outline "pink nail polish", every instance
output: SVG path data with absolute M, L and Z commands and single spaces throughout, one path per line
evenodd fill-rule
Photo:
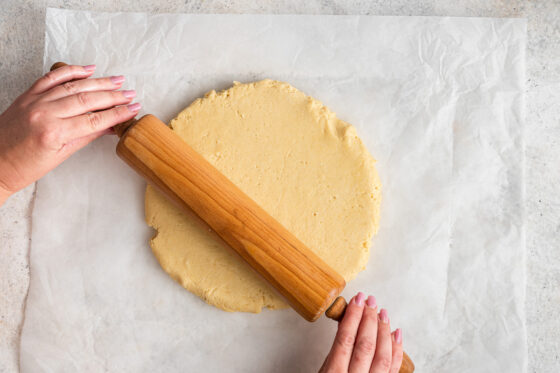
M 111 76 L 110 78 L 111 82 L 115 85 L 118 85 L 124 82 L 125 81 L 125 77 L 121 75 L 117 76 Z
M 389 319 L 387 311 L 385 309 L 381 309 L 381 310 L 379 314 L 380 319 L 382 322 L 387 324 L 389 321 Z
M 125 98 L 134 98 L 136 96 L 136 92 L 133 90 L 123 90 L 122 93 Z
M 397 344 L 401 344 L 402 342 L 402 332 L 400 328 L 397 328 L 395 332 L 395 341 Z
M 127 105 L 127 108 L 132 112 L 138 112 L 141 108 L 141 104 L 139 103 L 133 103 L 135 104 L 131 104 Z
M 376 298 L 372 295 L 368 297 L 366 302 L 367 306 L 371 308 L 375 308 L 377 307 Z
M 89 73 L 89 72 L 93 72 L 95 70 L 96 66 L 97 65 L 86 65 L 82 67 L 84 68 L 84 70 Z
M 363 306 L 365 298 L 365 295 L 361 292 L 360 292 L 356 295 L 355 299 L 355 303 L 359 306 Z

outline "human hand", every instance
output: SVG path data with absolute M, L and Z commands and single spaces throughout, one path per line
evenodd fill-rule
M 16 99 L 8 109 L 0 115 L 0 206 L 12 194 L 39 179 L 66 159 L 72 154 L 98 137 L 112 132 L 110 127 L 134 117 L 140 108 L 140 103 L 130 104 L 135 95 L 134 90 L 117 91 L 124 81 L 124 76 L 115 76 L 96 79 L 87 79 L 94 73 L 95 65 L 81 66 L 63 66 L 49 72 L 35 82 L 29 89 Z
M 333 345 L 319 373 L 343 372 L 358 373 L 397 373 L 400 369 L 403 357 L 402 338 L 402 331 L 398 329 L 391 333 L 387 311 L 382 308 L 378 315 L 375 297 L 369 296 L 365 301 L 365 295 L 360 292 L 349 302 L 342 320 L 340 321 Z

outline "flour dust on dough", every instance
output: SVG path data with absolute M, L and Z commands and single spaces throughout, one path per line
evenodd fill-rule
M 341 120 L 323 104 L 286 83 L 270 80 L 246 84 L 235 83 L 233 87 L 221 92 L 212 91 L 194 102 L 171 121 L 170 127 L 191 146 L 340 274 L 348 281 L 365 268 L 369 255 L 369 243 L 378 226 L 381 187 L 372 157 L 356 134 L 355 128 Z M 214 233 L 202 227 L 195 217 L 183 213 L 152 187 L 147 186 L 145 203 L 147 223 L 158 231 L 151 241 L 153 252 L 163 269 L 184 287 L 210 304 L 227 311 L 260 312 L 263 307 L 277 309 L 287 307 L 281 297 L 238 256 L 215 237 Z

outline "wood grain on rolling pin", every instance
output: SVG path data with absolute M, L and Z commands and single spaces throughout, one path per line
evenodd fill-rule
M 144 117 L 126 131 L 117 147 L 117 154 L 177 203 L 191 209 L 261 275 L 282 294 L 294 309 L 309 321 L 315 321 L 333 302 L 345 285 L 344 279 L 209 163 L 155 117 L 150 115 Z

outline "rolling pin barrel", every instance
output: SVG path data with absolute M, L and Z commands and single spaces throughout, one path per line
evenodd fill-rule
M 146 115 L 121 133 L 121 138 L 117 146 L 117 154 L 134 169 L 176 203 L 192 211 L 205 222 L 254 269 L 281 293 L 291 306 L 308 321 L 315 321 L 333 302 L 345 286 L 344 279 L 230 181 L 157 118 L 151 115 Z

